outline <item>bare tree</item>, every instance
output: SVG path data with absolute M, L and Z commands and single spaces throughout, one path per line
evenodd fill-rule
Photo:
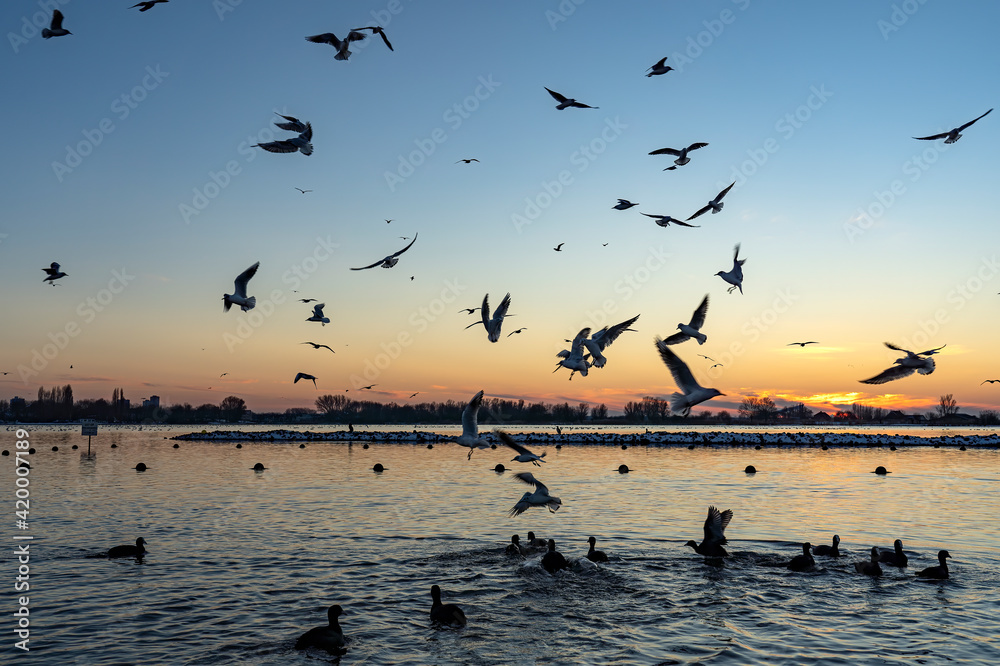
M 958 413 L 959 407 L 952 394 L 941 395 L 938 409 L 938 414 L 942 419 Z
M 741 418 L 753 420 L 768 421 L 773 419 L 777 412 L 777 407 L 773 401 L 769 396 L 759 397 L 755 397 L 751 396 L 743 399 L 739 411 Z
M 240 420 L 246 411 L 246 404 L 244 400 L 236 396 L 227 396 L 220 404 L 220 408 L 225 418 L 230 422 L 236 422 Z
M 349 402 L 345 395 L 337 395 L 325 394 L 316 399 L 315 404 L 318 410 L 326 414 L 332 414 L 336 412 L 343 411 Z

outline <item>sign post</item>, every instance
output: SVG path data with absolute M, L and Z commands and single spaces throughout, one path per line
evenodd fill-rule
M 98 426 L 95 420 L 91 419 L 81 419 L 82 427 L 81 435 L 88 436 L 88 449 L 86 454 L 88 458 L 92 458 L 91 449 L 91 437 L 98 435 Z

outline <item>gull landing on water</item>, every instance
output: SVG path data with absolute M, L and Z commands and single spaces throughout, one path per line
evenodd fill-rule
M 664 340 L 665 345 L 671 345 L 680 343 L 692 338 L 697 339 L 700 346 L 707 340 L 707 336 L 701 333 L 700 329 L 704 324 L 707 312 L 709 297 L 707 293 L 703 300 L 693 314 L 689 324 L 680 323 L 677 325 L 679 332 L 672 335 Z
M 694 378 L 687 365 L 675 354 L 671 350 L 664 340 L 656 336 L 655 343 L 663 361 L 668 368 L 682 393 L 673 393 L 670 398 L 670 407 L 672 412 L 687 416 L 692 407 L 717 396 L 725 395 L 716 389 L 701 387 Z
M 924 137 L 913 137 L 914 139 L 923 140 L 930 140 L 945 139 L 944 144 L 952 144 L 958 141 L 962 136 L 961 132 L 976 122 L 990 113 L 993 109 L 992 108 L 980 116 L 956 128 L 952 129 L 947 132 Z
M 475 449 L 485 449 L 490 448 L 490 444 L 486 440 L 479 437 L 478 424 L 478 413 L 482 403 L 484 395 L 484 391 L 480 390 L 470 401 L 463 410 L 462 415 L 462 435 L 458 436 L 454 441 L 462 446 L 471 448 L 466 460 L 470 460 L 472 454 Z
M 746 260 L 738 258 L 740 247 L 738 242 L 734 249 L 734 262 L 733 267 L 729 272 L 720 271 L 715 274 L 719 276 L 726 282 L 732 285 L 726 292 L 731 294 L 734 289 L 739 288 L 742 295 L 742 288 L 743 274 L 742 267 Z
M 859 380 L 860 383 L 873 384 L 881 384 L 908 376 L 916 372 L 923 375 L 928 375 L 934 372 L 935 366 L 934 360 L 929 357 L 939 352 L 944 346 L 917 353 L 906 350 L 891 343 L 885 342 L 885 346 L 896 351 L 906 352 L 907 356 L 895 360 L 893 366 L 874 376 L 865 380 Z
M 559 103 L 556 107 L 559 111 L 569 107 L 598 109 L 600 107 L 594 107 L 578 102 L 576 99 L 568 98 L 561 94 L 545 87 L 545 88 L 554 99 Z
M 489 342 L 497 342 L 500 337 L 501 329 L 504 318 L 511 315 L 506 314 L 511 302 L 511 297 L 509 291 L 502 300 L 500 304 L 494 312 L 492 318 L 490 316 L 490 310 L 488 300 L 488 292 L 484 297 L 482 305 L 480 309 L 481 313 L 481 320 L 473 323 L 464 328 L 467 329 L 480 324 L 484 325 L 488 335 Z
M 722 190 L 716 197 L 690 217 L 687 219 L 690 221 L 711 210 L 713 214 L 720 212 L 724 206 L 722 200 L 735 184 L 735 180 L 731 185 Z
M 386 269 L 391 268 L 397 264 L 399 260 L 398 257 L 409 249 L 414 244 L 418 234 L 415 234 L 413 240 L 406 246 L 402 249 L 377 261 L 370 265 L 363 267 L 349 269 L 352 270 L 365 270 L 379 266 Z
M 250 279 L 254 276 L 258 269 L 260 262 L 258 261 L 239 275 L 234 282 L 234 294 L 224 294 L 223 298 L 224 302 L 224 311 L 228 312 L 231 306 L 235 304 L 240 306 L 242 311 L 247 311 L 255 307 L 256 301 L 254 296 L 247 297 L 247 285 Z
M 508 515 L 511 517 L 519 515 L 531 507 L 540 506 L 546 506 L 552 514 L 557 511 L 562 505 L 561 499 L 550 495 L 547 487 L 539 481 L 529 472 L 522 472 L 514 475 L 514 478 L 535 488 L 534 492 L 525 492 L 519 501 L 509 510 Z

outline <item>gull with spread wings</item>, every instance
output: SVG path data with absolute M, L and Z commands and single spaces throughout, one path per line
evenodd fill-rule
M 694 219 L 711 210 L 713 214 L 720 212 L 724 206 L 722 200 L 735 184 L 735 180 L 731 185 L 722 190 L 714 199 L 710 201 L 689 218 L 688 221 Z
M 561 94 L 545 87 L 545 88 L 554 99 L 559 103 L 556 108 L 562 110 L 568 107 L 596 109 L 600 107 L 594 107 L 578 102 L 576 99 L 568 98 Z
M 687 366 L 670 348 L 662 339 L 656 337 L 655 342 L 661 358 L 670 371 L 681 392 L 674 392 L 670 398 L 670 408 L 672 412 L 687 416 L 692 407 L 710 399 L 724 394 L 714 388 L 705 388 L 700 386 Z
M 895 360 L 894 365 L 875 376 L 864 380 L 859 379 L 860 383 L 873 384 L 881 384 L 906 377 L 916 372 L 923 375 L 928 375 L 934 372 L 935 366 L 934 360 L 929 357 L 939 352 L 944 346 L 917 353 L 907 350 L 886 341 L 885 346 L 892 350 L 906 352 L 906 356 Z
M 407 246 L 402 249 L 375 262 L 368 266 L 356 268 L 351 268 L 351 270 L 364 270 L 380 266 L 384 268 L 391 268 L 397 264 L 399 260 L 398 257 L 409 249 L 414 244 L 418 234 L 415 234 L 414 238 Z
M 530 462 L 534 465 L 539 467 L 544 461 L 545 452 L 540 456 L 535 454 L 525 447 L 515 442 L 509 434 L 499 429 L 495 429 L 494 432 L 501 441 L 503 443 L 518 453 L 511 461 L 524 462 Z
M 228 312 L 233 304 L 239 305 L 242 311 L 247 311 L 255 307 L 256 301 L 254 296 L 247 297 L 247 285 L 249 281 L 256 273 L 261 263 L 258 261 L 240 274 L 235 280 L 233 294 L 224 294 L 223 298 L 224 302 L 224 311 Z
M 514 315 L 506 315 L 511 302 L 511 297 L 509 291 L 502 300 L 500 304 L 494 312 L 492 318 L 490 316 L 490 310 L 488 300 L 488 292 L 484 297 L 481 309 L 481 321 L 474 322 L 466 327 L 466 329 L 480 324 L 484 325 L 490 341 L 495 343 L 499 340 L 503 321 L 505 317 Z
M 699 331 L 704 324 L 707 312 L 709 297 L 707 293 L 703 300 L 693 314 L 689 324 L 680 323 L 677 325 L 679 332 L 672 335 L 665 339 L 664 343 L 668 345 L 678 344 L 692 338 L 697 339 L 700 346 L 707 340 L 707 336 Z
M 583 376 L 587 376 L 590 365 L 584 357 L 583 347 L 585 342 L 590 335 L 591 329 L 588 327 L 581 330 L 572 341 L 571 350 L 561 350 L 556 356 L 562 359 L 557 363 L 554 373 L 561 367 L 565 367 L 571 370 L 570 381 L 576 372 L 580 372 Z
M 993 109 L 992 108 L 980 116 L 956 128 L 950 130 L 946 132 L 924 137 L 913 137 L 914 139 L 923 140 L 930 140 L 945 139 L 944 144 L 952 144 L 958 141 L 962 136 L 961 132 L 976 122 L 990 113 Z
M 509 510 L 508 515 L 512 517 L 519 515 L 531 507 L 546 506 L 552 514 L 559 509 L 562 504 L 561 499 L 550 495 L 547 487 L 528 472 L 521 472 L 513 475 L 516 480 L 534 487 L 534 492 L 525 492 L 519 501 Z
M 588 339 L 584 340 L 583 344 L 587 349 L 590 355 L 590 364 L 592 367 L 601 368 L 606 364 L 606 358 L 602 353 L 604 349 L 611 345 L 621 333 L 635 330 L 628 328 L 638 319 L 640 315 L 636 315 L 635 317 L 610 327 L 606 326 L 599 331 L 595 333 Z
M 455 442 L 470 449 L 467 459 L 471 459 L 471 455 L 475 449 L 486 449 L 490 448 L 489 442 L 479 437 L 478 422 L 478 413 L 483 401 L 484 391 L 480 390 L 469 402 L 462 412 L 462 435 L 455 438 Z

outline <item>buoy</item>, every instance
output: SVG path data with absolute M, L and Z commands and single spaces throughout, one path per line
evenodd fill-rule
M 306 444 L 301 444 L 300 443 L 299 448 L 302 449 L 306 448 L 305 445 Z
M 76 445 L 71 446 L 72 450 L 77 450 L 78 448 L 78 446 Z
M 386 470 L 385 469 L 382 464 L 378 463 L 376 463 L 372 468 L 374 472 L 379 473 L 380 473 Z
M 505 467 L 502 463 L 498 463 L 494 468 L 494 472 L 501 473 L 505 472 L 506 468 Z
M 259 462 L 254 465 L 252 469 L 255 471 L 263 471 L 266 469 L 262 463 Z
M 495 450 L 497 448 L 496 444 L 491 444 L 491 449 Z
M 57 446 L 53 446 L 51 450 L 54 451 L 54 452 L 59 450 L 59 447 Z
M 238 443 L 236 445 L 237 450 L 238 449 L 243 449 L 242 444 Z
M 626 444 L 622 444 L 621 449 L 623 450 L 627 450 L 628 446 Z
M 745 473 L 750 474 L 754 474 L 757 472 L 756 468 L 752 465 L 747 465 L 745 468 Z
M 625 474 L 630 472 L 630 471 L 629 467 L 625 464 L 621 464 L 618 468 L 618 472 L 621 474 Z
M 755 450 L 761 450 L 761 446 L 759 444 L 755 446 Z
M 2 450 L 4 451 L 0 452 L 0 455 L 4 456 L 8 456 L 10 455 L 8 450 Z
M 828 450 L 828 446 L 824 444 L 821 448 L 824 451 Z
M 885 475 L 892 472 L 887 471 L 885 467 L 883 466 L 879 466 L 872 472 L 878 475 Z
M 136 465 L 134 469 L 138 472 L 142 472 L 147 470 L 148 469 L 146 465 L 141 462 Z
M 172 448 L 177 449 L 179 448 L 179 444 L 178 443 L 174 443 Z
M 369 444 L 365 443 L 362 448 L 364 449 L 368 449 L 369 448 Z
M 428 443 L 426 448 L 429 449 L 433 449 L 433 444 Z

